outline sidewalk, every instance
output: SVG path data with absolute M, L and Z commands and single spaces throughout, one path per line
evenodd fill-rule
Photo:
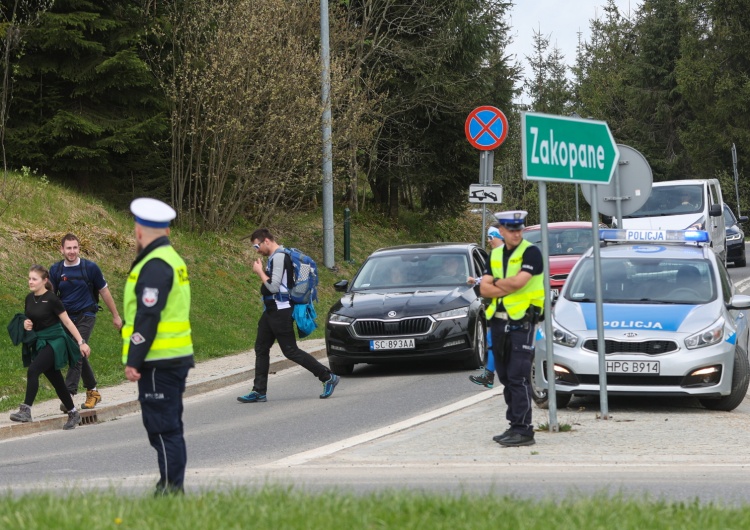
M 254 374 L 254 352 L 251 351 L 197 363 L 195 368 L 189 372 L 184 396 L 188 397 L 207 392 L 237 383 L 246 382 L 251 385 Z M 77 394 L 75 403 L 81 413 L 82 425 L 108 421 L 126 414 L 139 411 L 137 384 L 128 381 L 113 387 L 103 387 L 99 389 L 102 395 L 102 400 L 94 410 L 82 410 L 79 405 L 85 398 L 85 394 Z M 0 416 L 0 440 L 46 431 L 62 429 L 68 415 L 60 411 L 60 400 L 55 399 L 36 403 L 32 407 L 33 423 L 17 423 L 9 419 L 10 410 Z M 270 371 L 274 372 L 297 365 L 284 357 L 276 343 L 270 353 Z M 300 347 L 318 359 L 326 357 L 324 339 L 300 341 Z

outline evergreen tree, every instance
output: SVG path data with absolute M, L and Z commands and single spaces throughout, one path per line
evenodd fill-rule
M 606 121 L 615 139 L 619 140 L 627 115 L 627 72 L 635 51 L 634 36 L 632 30 L 632 23 L 621 15 L 614 0 L 609 0 L 604 7 L 604 18 L 591 20 L 591 40 L 578 55 L 573 71 L 577 84 L 574 90 L 578 98 L 577 104 L 580 109 L 579 115 Z
M 707 178 L 732 171 L 731 146 L 736 145 L 740 167 L 750 159 L 750 49 L 747 45 L 750 35 L 750 0 L 686 0 L 682 3 L 686 29 L 681 44 L 681 56 L 677 65 L 678 88 L 693 113 L 689 122 L 681 124 L 679 137 L 685 146 L 693 169 L 692 176 Z
M 348 1 L 347 9 L 350 26 L 360 28 L 361 61 L 363 85 L 382 98 L 378 112 L 381 124 L 375 144 L 362 151 L 360 167 L 368 169 L 367 179 L 375 201 L 395 219 L 402 196 L 418 198 L 420 206 L 436 211 L 446 212 L 465 206 L 467 186 L 476 181 L 478 153 L 468 143 L 464 134 L 464 122 L 470 111 L 481 104 L 491 104 L 503 110 L 510 109 L 518 76 L 518 68 L 510 63 L 503 52 L 507 43 L 508 28 L 502 21 L 511 3 L 497 0 L 422 0 L 397 4 L 386 0 Z
M 8 122 L 7 140 L 10 163 L 16 167 L 27 165 L 51 175 L 67 178 L 86 189 L 99 190 L 108 187 L 123 190 L 123 202 L 139 189 L 165 190 L 168 183 L 164 151 L 167 130 L 163 102 L 157 91 L 154 79 L 140 56 L 143 32 L 140 1 L 132 0 L 111 0 L 103 3 L 89 0 L 57 0 L 50 10 L 41 15 L 39 24 L 27 33 L 25 53 L 18 59 L 14 106 Z
M 627 89 L 628 113 L 617 141 L 638 148 L 648 160 L 653 172 L 655 181 L 690 177 L 691 173 L 678 131 L 689 119 L 689 110 L 678 90 L 676 68 L 680 53 L 681 30 L 682 26 L 678 10 L 679 0 L 645 0 L 638 10 L 634 30 L 637 41 L 637 48 L 630 69 L 627 73 L 628 81 Z

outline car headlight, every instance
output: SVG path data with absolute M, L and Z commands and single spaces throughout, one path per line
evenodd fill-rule
M 576 335 L 553 323 L 552 333 L 553 343 L 572 348 L 575 347 L 578 341 L 578 337 Z
M 726 241 L 734 241 L 739 240 L 742 238 L 741 234 L 737 233 L 738 234 L 727 234 L 726 237 Z
M 701 217 L 701 218 L 685 229 L 687 230 L 705 230 L 705 217 Z
M 724 325 L 725 323 L 723 318 L 719 318 L 716 322 L 709 327 L 695 334 L 690 336 L 685 339 L 685 346 L 689 349 L 694 349 L 713 345 L 718 343 L 722 340 L 723 336 Z
M 334 313 L 329 315 L 328 323 L 336 325 L 349 325 L 353 323 L 355 319 L 350 317 Z
M 464 307 L 456 309 L 445 311 L 438 313 L 432 315 L 433 318 L 437 320 L 453 319 L 467 317 L 469 312 L 469 306 L 464 306 Z

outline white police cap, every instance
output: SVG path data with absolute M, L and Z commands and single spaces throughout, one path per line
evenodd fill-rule
M 171 221 L 176 217 L 176 213 L 174 209 L 165 203 L 159 200 L 151 198 L 139 198 L 132 201 L 130 207 L 131 212 L 135 215 L 135 222 L 144 226 L 154 228 L 165 228 L 169 227 Z
M 522 229 L 525 224 L 525 220 L 529 212 L 522 210 L 514 210 L 512 211 L 507 211 L 495 213 L 494 215 L 499 223 L 509 229 Z
M 487 235 L 488 237 L 493 238 L 503 239 L 499 231 L 496 227 L 492 226 L 490 226 L 487 230 Z

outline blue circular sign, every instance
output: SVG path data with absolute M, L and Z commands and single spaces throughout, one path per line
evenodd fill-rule
M 465 123 L 465 134 L 471 145 L 476 148 L 482 150 L 493 150 L 500 146 L 504 141 L 507 136 L 508 130 L 508 124 L 507 119 L 503 113 L 497 108 L 490 106 L 481 106 L 472 111 L 469 115 Z

